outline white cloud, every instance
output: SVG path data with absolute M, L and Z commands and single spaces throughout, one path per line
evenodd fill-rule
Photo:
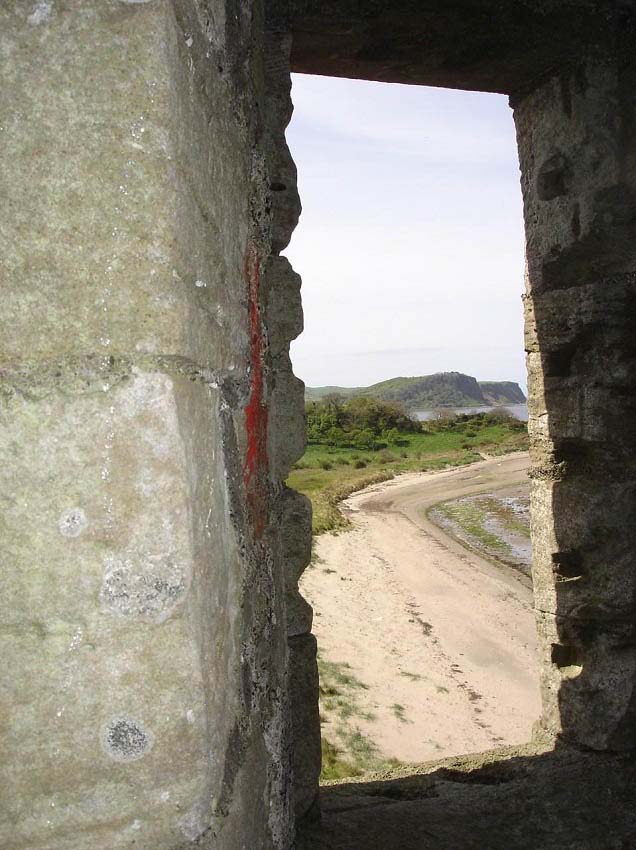
M 414 156 L 433 161 L 472 164 L 493 161 L 508 154 L 508 143 L 515 136 L 511 126 L 505 135 L 490 120 L 492 115 L 498 116 L 501 106 L 493 103 L 495 96 L 488 94 L 349 80 L 294 74 L 292 94 L 295 105 L 295 124 L 326 137 L 339 137 L 378 147 L 399 146 L 399 157 Z M 471 144 L 466 143 L 467 125 L 471 131 Z M 322 140 L 316 137 L 313 144 L 320 145 Z

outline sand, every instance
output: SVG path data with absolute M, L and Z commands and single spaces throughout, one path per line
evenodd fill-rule
M 444 472 L 409 474 L 354 494 L 341 506 L 353 522 L 353 529 L 336 535 L 326 534 L 316 539 L 318 562 L 307 570 L 301 582 L 302 592 L 315 608 L 314 628 L 323 660 L 349 664 L 353 675 L 369 689 L 357 689 L 355 696 L 361 712 L 373 714 L 371 720 L 356 715 L 348 721 L 378 746 L 383 757 L 413 762 L 524 742 L 540 712 L 536 640 L 529 580 L 509 568 L 498 566 L 463 547 L 426 519 L 424 511 L 435 502 L 511 485 L 527 476 L 528 456 L 522 453 Z M 323 733 L 336 742 L 336 719 L 327 715 Z

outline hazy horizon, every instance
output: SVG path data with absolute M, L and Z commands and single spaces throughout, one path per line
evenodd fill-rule
M 295 372 L 309 386 L 367 386 L 390 378 L 456 371 L 484 380 L 514 380 L 527 390 L 522 331 L 523 252 L 524 248 L 521 193 L 512 115 L 504 96 L 310 76 L 293 75 L 294 115 L 286 136 L 298 168 L 303 213 L 286 254 L 302 277 L 306 330 L 291 346 Z
M 330 382 L 325 384 L 305 384 L 310 388 L 337 387 L 345 389 L 363 388 L 396 378 L 404 378 L 408 379 L 422 377 L 427 377 L 433 374 L 443 374 L 444 372 L 437 372 L 435 373 L 428 373 L 425 375 L 392 375 L 388 378 L 384 378 L 377 381 L 373 381 L 369 384 L 351 384 L 349 385 Z M 505 378 L 493 378 L 489 377 L 483 378 L 478 375 L 471 375 L 468 373 L 461 373 L 475 378 L 478 383 L 503 382 L 513 380 Z M 445 370 L 445 374 L 452 371 L 456 372 L 459 370 Z M 525 392 L 526 390 L 525 385 L 520 385 Z

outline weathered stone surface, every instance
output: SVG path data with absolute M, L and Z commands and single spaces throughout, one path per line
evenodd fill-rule
M 288 245 L 299 218 L 301 207 L 297 186 L 297 170 L 285 139 L 285 129 L 292 115 L 293 107 L 291 99 L 290 54 L 292 43 L 292 35 L 287 28 L 268 27 L 265 34 L 265 78 L 268 107 L 266 111 L 266 119 L 269 132 L 270 144 L 268 155 L 271 178 L 269 186 L 272 211 L 272 225 L 271 236 L 273 253 L 278 254 Z M 266 3 L 266 15 L 271 12 Z
M 301 278 L 293 269 L 286 257 L 273 255 L 269 260 L 265 276 L 265 298 L 268 335 L 271 353 L 273 357 L 289 353 L 289 343 L 303 331 L 303 317 L 300 291 L 301 285 Z
M 304 454 L 306 442 L 304 426 L 305 419 L 304 406 L 304 383 L 293 374 L 289 357 L 280 357 L 277 361 L 273 387 L 270 398 L 270 406 L 268 428 L 268 448 L 271 471 L 281 480 L 285 480 L 293 464 Z
M 0 237 L 0 343 L 3 558 L 0 633 L 3 656 L 1 759 L 5 794 L 0 812 L 0 845 L 23 850 L 86 850 L 206 848 L 282 850 L 290 845 L 289 735 L 283 576 L 272 544 L 265 433 L 268 405 L 260 273 L 272 249 L 265 142 L 261 134 L 264 93 L 259 9 L 187 0 L 52 0 L 19 2 L 0 8 L 0 138 L 0 192 L 5 202 Z
M 5 207 L 0 239 L 0 282 L 3 287 L 3 308 L 0 320 L 0 357 L 4 361 L 94 352 L 175 354 L 218 369 L 231 368 L 245 345 L 242 302 L 244 250 L 247 237 L 246 200 L 251 158 L 229 96 L 231 89 L 221 78 L 199 27 L 188 29 L 186 3 L 169 0 L 129 3 L 118 0 L 49 0 L 37 4 L 23 0 L 0 7 L 1 128 L 0 191 Z
M 289 744 L 294 775 L 293 800 L 296 823 L 318 812 L 318 778 L 320 771 L 320 729 L 317 704 L 318 694 L 315 641 L 309 634 L 314 612 L 298 591 L 298 579 L 311 558 L 311 507 L 308 500 L 286 487 L 284 482 L 294 462 L 301 457 L 305 449 L 304 404 L 304 383 L 294 376 L 289 355 L 290 342 L 302 331 L 303 321 L 300 293 L 300 280 L 287 259 L 277 255 L 288 243 L 301 211 L 296 182 L 296 169 L 285 139 L 285 130 L 292 113 L 289 59 L 292 34 L 272 21 L 272 7 L 267 5 L 268 25 L 264 45 L 265 88 L 267 97 L 265 113 L 268 143 L 266 147 L 270 177 L 269 190 L 272 253 L 263 271 L 263 301 L 267 327 L 270 392 L 267 425 L 267 451 L 273 492 L 280 496 L 272 507 L 281 519 L 277 542 L 281 558 L 286 603 L 285 620 L 289 644 L 288 687 L 292 710 L 292 724 Z
M 636 707 L 634 703 L 633 682 L 636 675 L 636 636 L 633 622 L 585 620 L 556 616 L 538 612 L 537 619 L 542 657 L 542 692 L 545 709 L 540 722 L 541 728 L 554 735 L 564 733 L 570 737 L 585 741 L 587 746 L 600 750 L 613 749 L 630 749 L 636 747 Z
M 281 518 L 281 558 L 283 566 L 286 597 L 287 633 L 291 637 L 307 634 L 311 631 L 314 610 L 298 591 L 298 580 L 309 563 L 311 558 L 311 503 L 307 497 L 288 488 L 284 488 L 281 500 L 282 509 Z
M 587 62 L 546 82 L 519 103 L 515 111 L 521 164 L 527 237 L 526 345 L 528 352 L 530 428 L 532 461 L 532 525 L 534 590 L 543 658 L 543 728 L 589 747 L 619 749 L 636 747 L 633 694 L 636 683 L 635 581 L 636 523 L 636 434 L 633 427 L 634 408 L 636 262 L 634 221 L 636 178 L 633 166 L 634 133 L 633 104 L 625 92 L 633 91 L 634 65 L 607 59 Z
M 354 779 L 322 789 L 322 826 L 302 830 L 297 850 L 452 850 L 595 850 L 623 850 L 632 846 L 636 829 L 636 810 L 634 806 L 635 765 L 633 759 L 604 753 L 582 752 L 561 748 L 551 753 L 529 746 L 471 755 L 383 773 L 383 777 Z
M 217 392 L 184 377 L 133 370 L 128 375 L 112 375 L 105 369 L 86 377 L 83 392 L 73 392 L 64 383 L 30 394 L 5 382 L 1 407 L 3 522 L 3 557 L 0 634 L 3 655 L 2 714 L 8 726 L 1 763 L 3 794 L 0 845 L 14 848 L 125 847 L 135 840 L 142 847 L 171 848 L 207 829 L 214 816 L 212 801 L 222 792 L 224 751 L 233 715 L 237 712 L 236 687 L 240 651 L 233 612 L 239 590 L 240 562 L 227 523 L 216 422 Z M 225 648 L 223 653 L 207 651 L 206 645 Z M 193 431 L 205 422 L 205 433 Z
M 287 21 L 294 34 L 291 62 L 293 70 L 297 72 L 392 82 L 507 93 L 529 90 L 556 70 L 576 64 L 585 53 L 607 48 L 610 54 L 623 44 L 630 45 L 634 24 L 634 12 L 631 0 L 429 0 L 425 4 L 414 0 L 395 0 L 391 4 L 353 0 L 270 0 L 272 18 Z
M 632 553 L 622 537 L 626 507 L 636 502 L 636 483 L 628 481 L 607 482 L 595 476 L 586 477 L 562 471 L 558 480 L 533 480 L 531 490 L 535 517 L 533 521 L 533 568 L 535 579 L 535 604 L 539 610 L 580 619 L 597 619 L 610 621 L 615 618 L 630 618 L 636 594 L 636 579 Z M 550 517 L 568 517 L 566 522 L 550 521 Z
M 282 553 L 285 565 L 285 575 L 290 577 L 296 583 L 310 562 L 312 541 L 311 535 L 312 519 L 312 508 L 310 500 L 305 496 L 289 488 L 285 488 L 282 499 L 282 516 L 281 529 Z
M 289 676 L 292 705 L 292 719 L 294 747 L 292 760 L 294 804 L 297 817 L 301 819 L 317 813 L 318 799 L 318 780 L 321 768 L 320 725 L 318 706 L 318 695 L 319 685 L 316 659 L 317 645 L 313 634 L 290 638 Z
M 300 593 L 297 587 L 290 587 L 286 593 L 286 608 L 287 630 L 289 637 L 294 637 L 307 634 L 311 632 L 313 620 L 313 608 L 304 598 Z

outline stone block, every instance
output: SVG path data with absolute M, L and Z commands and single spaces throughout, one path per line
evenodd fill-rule
M 318 796 L 318 783 L 321 767 L 320 721 L 318 708 L 319 684 L 316 657 L 317 651 L 316 638 L 312 635 L 306 635 L 289 639 L 289 686 L 291 699 L 293 742 L 293 751 L 292 764 L 295 814 L 297 821 L 316 815 Z
M 636 592 L 636 576 L 633 566 L 634 529 L 624 526 L 624 507 L 636 500 L 636 483 L 619 481 L 599 483 L 596 478 L 571 477 L 567 476 L 561 480 L 536 480 L 531 483 L 534 597 L 537 606 L 541 611 L 582 619 L 597 619 L 628 618 L 633 615 Z
M 618 108 L 618 80 L 616 66 L 602 61 L 585 63 L 563 75 L 556 75 L 522 100 L 514 111 L 522 172 L 525 217 L 527 224 L 527 260 L 534 293 L 546 290 L 566 290 L 569 286 L 590 283 L 612 253 L 616 256 L 618 231 L 611 232 L 606 214 L 607 188 L 618 186 L 622 181 L 621 148 L 616 143 L 615 111 L 607 105 Z
M 304 598 L 296 587 L 292 587 L 286 591 L 286 611 L 287 631 L 288 637 L 294 637 L 311 633 L 313 618 L 313 608 Z
M 633 88 L 633 70 L 628 63 L 595 59 L 556 75 L 519 100 L 515 108 L 527 237 L 526 348 L 528 352 L 534 594 L 539 618 L 544 707 L 542 726 L 576 744 L 599 749 L 631 749 L 635 746 L 633 692 L 636 675 L 636 636 L 633 631 L 636 591 L 634 564 L 636 484 L 633 375 L 636 369 L 634 306 L 636 187 L 631 153 L 634 142 L 633 109 L 622 93 Z
M 293 231 L 298 223 L 301 211 L 301 205 L 297 187 L 297 170 L 286 143 L 283 139 L 277 147 L 271 162 L 272 175 L 273 179 L 271 200 L 272 206 L 272 251 L 277 252 L 284 250 L 289 244 Z
M 271 256 L 268 262 L 265 278 L 266 317 L 270 350 L 274 358 L 289 351 L 289 343 L 303 331 L 303 315 L 300 291 L 301 287 L 301 278 L 293 269 L 287 258 L 280 256 Z
M 185 376 L 132 371 L 116 375 L 105 368 L 95 374 L 86 369 L 79 390 L 76 375 L 62 375 L 52 387 L 34 381 L 28 393 L 16 383 L 2 383 L 0 415 L 3 562 L 1 574 L 0 651 L 5 662 L 0 673 L 0 712 L 3 718 L 0 768 L 3 802 L 0 812 L 0 846 L 20 850 L 109 850 L 133 846 L 171 850 L 202 835 L 216 821 L 212 801 L 222 794 L 226 753 L 236 715 L 240 645 L 236 630 L 241 568 L 228 517 L 218 439 L 216 391 Z
M 305 496 L 285 487 L 282 495 L 281 528 L 281 555 L 286 593 L 286 606 L 287 632 L 290 637 L 308 634 L 311 630 L 313 618 L 313 609 L 298 591 L 298 580 L 311 559 L 312 540 L 311 519 L 311 501 Z
M 282 499 L 281 538 L 282 552 L 286 581 L 291 580 L 291 586 L 295 585 L 306 567 L 310 563 L 312 546 L 312 505 L 308 497 L 285 486 Z
M 292 34 L 279 28 L 265 33 L 265 88 L 267 96 L 267 108 L 264 117 L 269 133 L 268 164 L 271 180 L 269 187 L 272 218 L 272 251 L 276 255 L 288 245 L 299 218 L 301 207 L 297 186 L 297 170 L 285 139 L 285 129 L 291 117 L 293 108 L 290 95 L 291 85 L 289 59 L 292 42 Z M 269 6 L 267 12 L 272 13 Z
M 272 475 L 282 481 L 286 479 L 293 465 L 304 454 L 306 443 L 305 436 L 304 383 L 293 374 L 288 357 L 281 357 L 277 359 L 274 377 L 274 386 L 271 393 L 268 422 L 268 455 Z
M 633 621 L 608 621 L 576 620 L 538 612 L 537 619 L 541 656 L 541 680 L 543 711 L 540 725 L 553 735 L 559 735 L 572 743 L 595 749 L 633 749 L 636 745 L 636 709 L 633 697 L 633 682 L 636 675 L 636 632 Z
M 0 241 L 0 280 L 3 308 L 0 318 L 0 360 L 4 362 L 90 353 L 178 355 L 217 369 L 231 368 L 247 348 L 243 269 L 247 233 L 245 212 L 250 160 L 240 123 L 210 54 L 210 45 L 182 30 L 172 0 L 50 0 L 40 3 L 1 4 L 0 15 L 1 130 L 0 187 L 4 210 Z

